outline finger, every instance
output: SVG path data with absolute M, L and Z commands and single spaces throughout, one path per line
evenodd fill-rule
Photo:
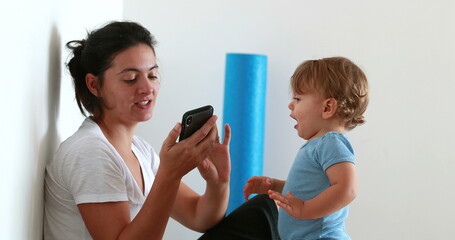
M 276 204 L 281 208 L 286 211 L 289 215 L 293 216 L 292 210 L 289 205 L 286 204 L 280 201 L 276 201 Z
M 214 125 L 216 135 L 215 139 L 215 143 L 220 143 L 220 138 L 217 126 L 216 125 L 215 123 L 215 127 Z
M 248 198 L 251 193 L 251 189 L 250 184 L 246 183 L 248 184 L 245 184 L 245 186 L 243 190 L 244 196 L 245 201 L 248 201 Z
M 296 198 L 291 192 L 287 192 L 286 196 L 290 198 Z
M 258 176 L 254 176 L 249 179 L 248 179 L 247 183 L 250 189 L 250 192 L 253 193 L 266 193 L 267 190 L 270 189 L 268 185 L 264 182 L 263 177 Z
M 292 210 L 290 204 L 289 206 L 289 201 L 282 195 L 276 192 L 270 190 L 269 193 L 269 198 L 270 198 L 275 201 L 276 204 L 280 207 L 284 209 L 288 214 L 292 215 L 291 212 Z
M 220 143 L 220 138 L 218 128 L 216 124 L 216 122 L 214 126 L 215 132 L 215 143 Z
M 270 190 L 266 193 L 268 193 L 270 199 L 275 200 L 277 203 L 280 202 L 280 201 L 276 199 L 276 195 L 275 195 L 273 190 Z
M 250 177 L 247 181 L 248 183 L 252 183 L 256 181 L 256 180 L 260 180 L 261 177 L 259 176 L 254 176 Z
M 229 125 L 230 124 L 225 124 L 224 129 L 224 135 L 223 144 L 227 146 L 229 146 L 231 137 L 231 129 Z
M 188 142 L 192 143 L 192 144 L 196 145 L 202 141 L 211 133 L 212 129 L 215 125 L 216 121 L 218 117 L 215 115 L 213 115 L 203 126 L 188 138 Z
M 249 183 L 253 181 L 254 181 L 255 176 L 251 177 L 247 180 L 247 183 Z
M 265 181 L 265 186 L 270 189 L 271 189 L 272 185 L 271 179 L 270 178 L 266 178 Z
M 210 150 L 214 143 L 215 143 L 217 134 L 217 128 L 215 124 L 210 130 L 204 139 L 196 144 L 197 149 L 199 147 L 201 147 L 205 153 L 206 150 Z
M 217 131 L 215 142 L 218 143 L 220 143 L 220 137 L 218 133 L 218 128 Z
M 280 202 L 287 204 L 287 200 L 285 196 L 279 193 L 272 190 L 269 190 L 268 193 L 270 197 L 271 198 Z
M 209 155 L 212 149 L 214 144 L 215 144 L 214 140 L 216 132 L 215 133 L 216 126 L 214 126 L 207 135 L 207 137 L 200 142 L 195 145 L 194 149 L 201 160 L 201 161 L 206 158 L 210 156 Z
M 174 145 L 175 145 L 176 142 L 181 130 L 181 124 L 179 123 L 177 123 L 174 127 L 169 133 L 167 137 L 164 141 L 162 147 L 162 149 L 168 150 L 169 149 Z
M 245 183 L 244 191 L 245 199 L 248 200 L 249 195 L 253 194 L 254 193 L 258 193 L 257 190 L 257 185 L 258 181 L 257 180 L 261 178 L 257 176 L 253 176 L 248 179 L 246 185 Z
M 243 192 L 245 193 L 249 188 L 249 183 L 247 183 L 244 185 Z
M 249 198 L 250 193 L 248 192 L 244 192 L 244 199 L 246 202 L 250 199 Z

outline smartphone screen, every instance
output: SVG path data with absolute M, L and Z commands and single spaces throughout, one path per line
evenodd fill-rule
M 182 118 L 182 128 L 181 133 L 179 138 L 179 142 L 190 136 L 195 132 L 201 128 L 213 114 L 214 108 L 210 105 L 206 106 L 191 110 L 185 113 Z

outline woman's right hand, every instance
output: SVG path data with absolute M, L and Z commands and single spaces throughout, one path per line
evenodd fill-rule
M 181 130 L 181 124 L 177 123 L 175 127 L 171 131 L 168 136 L 164 141 L 160 153 L 160 160 L 161 158 L 160 167 L 161 171 L 165 170 L 168 177 L 172 177 L 181 178 L 190 171 L 196 167 L 205 159 L 206 159 L 217 139 L 216 123 L 217 117 L 215 114 L 197 131 L 191 136 L 180 142 L 176 142 Z

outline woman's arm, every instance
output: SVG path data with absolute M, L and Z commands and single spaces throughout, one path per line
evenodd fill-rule
M 355 166 L 352 162 L 342 162 L 333 165 L 326 170 L 326 173 L 329 179 L 331 186 L 311 200 L 303 201 L 297 198 L 291 193 L 287 193 L 284 195 L 273 191 L 269 191 L 269 194 L 272 199 L 276 200 L 278 205 L 295 218 L 300 219 L 312 219 L 326 216 L 346 206 L 353 201 L 357 193 L 357 184 Z
M 200 195 L 183 183 L 181 183 L 179 191 L 174 206 L 172 217 L 183 225 L 195 231 L 203 232 L 217 224 L 225 215 L 227 207 L 229 194 L 229 185 L 227 184 L 217 187 L 207 186 L 204 194 Z
M 229 148 L 230 136 L 231 134 L 229 125 L 225 125 L 225 135 L 222 143 L 215 143 L 208 158 L 203 161 L 198 167 L 200 174 L 207 181 L 205 193 L 201 196 L 196 193 L 183 183 L 181 183 L 174 210 L 172 216 L 178 221 L 184 225 L 196 231 L 202 232 L 218 223 L 225 215 L 228 203 L 229 193 L 230 163 Z
M 158 170 L 153 186 L 141 210 L 132 222 L 130 219 L 129 202 L 123 202 L 89 203 L 83 204 L 79 204 L 78 207 L 87 228 L 93 239 L 162 239 L 163 234 L 176 197 L 180 181 L 179 179 L 171 179 L 166 174 L 162 173 Z
M 215 122 L 218 117 L 214 116 L 198 131 L 189 138 L 179 143 L 175 143 L 182 127 L 178 124 L 173 128 L 164 142 L 160 154 L 161 162 L 152 187 L 149 194 L 137 216 L 131 221 L 128 202 L 117 202 L 95 203 L 79 204 L 78 207 L 87 228 L 93 239 L 161 239 L 179 191 L 181 178 L 187 173 L 199 165 L 209 154 L 217 136 Z

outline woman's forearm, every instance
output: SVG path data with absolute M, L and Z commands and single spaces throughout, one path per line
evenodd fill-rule
M 128 226 L 126 226 L 119 237 L 119 239 L 162 239 L 169 218 L 171 214 L 180 184 L 180 178 L 172 178 L 168 175 L 162 172 L 158 171 L 151 190 L 140 211 Z
M 198 199 L 195 212 L 195 223 L 194 230 L 202 232 L 212 227 L 222 220 L 226 213 L 229 197 L 229 182 L 215 184 L 207 183 L 207 184 L 205 193 Z

